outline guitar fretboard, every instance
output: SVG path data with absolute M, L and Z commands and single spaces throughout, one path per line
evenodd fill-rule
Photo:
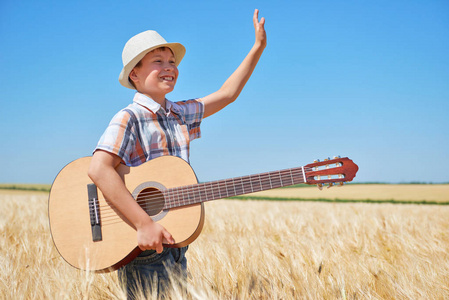
M 220 199 L 272 189 L 303 183 L 305 183 L 304 176 L 304 169 L 300 167 L 277 171 L 245 176 L 222 180 L 214 181 L 169 189 L 164 191 L 165 204 L 164 209 L 166 209 Z

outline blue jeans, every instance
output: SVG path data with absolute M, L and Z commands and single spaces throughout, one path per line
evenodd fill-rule
M 141 290 L 146 298 L 156 291 L 159 296 L 163 296 L 167 291 L 170 284 L 169 276 L 172 275 L 172 279 L 174 278 L 181 281 L 187 279 L 187 260 L 185 256 L 188 246 L 181 248 L 164 248 L 163 252 L 159 254 L 153 250 L 144 251 L 132 261 L 118 270 L 118 275 L 122 285 L 125 287 L 128 299 L 135 299 L 139 294 Z

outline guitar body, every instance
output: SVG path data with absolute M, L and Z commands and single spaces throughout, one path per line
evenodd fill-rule
M 62 257 L 71 265 L 80 269 L 104 272 L 115 270 L 131 261 L 141 252 L 137 244 L 136 230 L 103 196 L 98 188 L 98 214 L 101 219 L 101 240 L 94 241 L 91 223 L 91 213 L 89 205 L 88 185 L 93 183 L 87 175 L 91 157 L 85 157 L 74 161 L 63 168 L 57 176 L 51 188 L 49 199 L 49 216 L 51 233 L 55 246 Z M 176 187 L 197 184 L 196 175 L 188 163 L 178 157 L 168 156 L 163 156 L 145 163 L 137 167 L 129 167 L 121 164 L 117 169 L 127 188 L 137 200 L 140 193 L 150 193 L 155 195 L 155 202 L 164 201 L 161 191 Z M 140 204 L 154 220 L 166 228 L 172 235 L 175 241 L 175 245 L 163 245 L 167 247 L 183 247 L 194 241 L 199 235 L 202 229 L 204 221 L 204 207 L 201 203 L 157 211 L 147 209 L 152 206 L 151 199 Z

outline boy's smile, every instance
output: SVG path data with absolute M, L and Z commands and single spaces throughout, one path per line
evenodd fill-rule
M 136 89 L 140 92 L 148 96 L 165 107 L 165 96 L 173 90 L 175 86 L 179 72 L 176 66 L 174 56 L 172 52 L 169 48 L 159 48 L 147 53 L 137 66 L 131 71 L 130 76 L 136 86 Z

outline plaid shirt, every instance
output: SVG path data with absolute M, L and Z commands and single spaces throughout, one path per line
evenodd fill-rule
M 160 156 L 169 155 L 177 156 L 189 162 L 189 142 L 201 136 L 200 127 L 204 111 L 204 106 L 199 100 L 190 100 L 178 102 L 172 102 L 167 100 L 167 111 L 163 109 L 160 105 L 148 97 L 142 94 L 137 92 L 134 97 L 132 104 L 118 112 L 113 118 L 106 130 L 103 134 L 95 150 L 103 150 L 118 155 L 128 166 L 137 166 L 145 162 Z

